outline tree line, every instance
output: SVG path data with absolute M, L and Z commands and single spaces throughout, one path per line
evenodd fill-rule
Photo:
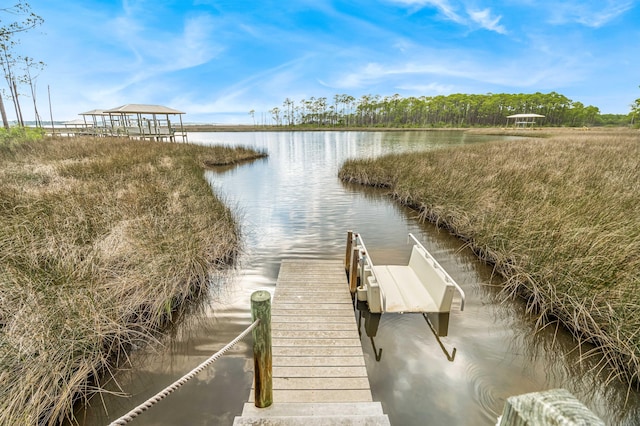
M 0 89 L 0 114 L 5 128 L 9 128 L 4 101 L 6 99 L 11 101 L 14 109 L 18 125 L 24 126 L 24 122 L 20 100 L 21 95 L 31 97 L 33 105 L 36 124 L 40 125 L 41 121 L 36 104 L 36 85 L 37 73 L 43 69 L 44 63 L 16 53 L 20 34 L 35 28 L 44 22 L 43 18 L 33 12 L 29 4 L 23 0 L 18 0 L 12 6 L 0 7 L 0 66 L 6 82 L 6 89 Z M 29 95 L 24 95 L 25 91 Z
M 285 99 L 282 105 L 269 109 L 269 124 L 279 126 L 319 127 L 325 126 L 342 127 L 448 127 L 503 126 L 507 124 L 507 116 L 522 113 L 529 113 L 545 115 L 536 125 L 555 126 L 592 126 L 605 124 L 598 107 L 586 106 L 563 95 L 555 92 L 545 93 L 536 92 L 532 94 L 457 94 L 433 96 L 405 97 L 395 94 L 391 96 L 365 95 L 358 98 L 345 94 L 337 94 L 331 99 L 323 97 L 304 99 L 297 102 L 289 98 Z M 629 124 L 630 116 L 608 114 L 608 124 L 617 125 Z M 255 123 L 255 110 L 249 112 Z

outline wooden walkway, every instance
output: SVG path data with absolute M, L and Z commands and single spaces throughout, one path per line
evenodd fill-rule
M 390 425 L 388 418 L 383 412 L 380 402 L 373 402 L 352 302 L 342 261 L 286 260 L 282 262 L 272 303 L 273 402 L 272 406 L 260 409 L 254 406 L 252 391 L 240 417 L 235 417 L 234 426 L 248 425 Z

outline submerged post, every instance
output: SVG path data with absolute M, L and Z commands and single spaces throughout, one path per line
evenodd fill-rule
M 353 231 L 348 231 L 347 234 L 346 254 L 345 255 L 345 271 L 349 272 L 351 263 L 351 254 L 353 238 Z
M 272 378 L 272 355 L 271 332 L 271 294 L 267 291 L 256 291 L 251 296 L 252 321 L 259 319 L 260 323 L 252 330 L 253 337 L 255 396 L 255 406 L 259 408 L 264 408 L 270 406 L 273 401 Z

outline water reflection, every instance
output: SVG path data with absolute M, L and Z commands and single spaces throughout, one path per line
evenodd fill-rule
M 374 262 L 389 264 L 407 264 L 410 253 L 405 236 L 412 232 L 466 292 L 465 312 L 452 311 L 446 335 L 436 337 L 422 315 L 386 314 L 375 318 L 357 310 L 366 362 L 374 398 L 381 402 L 393 425 L 423 425 L 427 417 L 432 425 L 494 425 L 507 396 L 560 387 L 566 388 L 609 424 L 631 425 L 638 423 L 640 402 L 637 391 L 629 393 L 626 407 L 627 387 L 619 383 L 603 384 L 606 374 L 597 373 L 595 358 L 578 363 L 579 353 L 569 333 L 549 327 L 538 332 L 520 300 L 502 302 L 498 297 L 500 283 L 490 267 L 478 263 L 474 254 L 460 241 L 430 225 L 417 223 L 415 212 L 398 206 L 378 191 L 341 183 L 337 178 L 338 167 L 346 158 L 375 156 L 390 152 L 424 150 L 465 143 L 483 143 L 492 137 L 450 132 L 289 132 L 189 134 L 189 140 L 209 144 L 244 145 L 266 150 L 270 158 L 205 174 L 213 189 L 233 207 L 239 219 L 245 244 L 235 276 L 225 280 L 214 290 L 208 307 L 184 323 L 160 344 L 131 354 L 133 368 L 115 376 L 119 384 L 132 399 L 103 395 L 108 414 L 97 399 L 85 417 L 85 425 L 103 424 L 118 417 L 183 375 L 231 340 L 250 323 L 249 300 L 253 290 L 273 291 L 282 258 L 338 259 L 344 255 L 347 229 L 358 230 L 364 237 Z M 181 389 L 135 420 L 140 425 L 182 423 L 176 418 L 187 415 L 191 424 L 230 424 L 248 398 L 251 383 L 250 346 L 244 343 L 222 358 L 199 379 Z
M 381 359 L 382 355 L 382 348 L 376 350 L 375 338 L 379 325 L 380 319 L 382 315 L 377 313 L 371 313 L 368 308 L 366 302 L 357 302 L 358 328 L 359 335 L 362 337 L 362 330 L 364 326 L 366 336 L 369 338 L 372 347 L 375 359 L 378 363 Z

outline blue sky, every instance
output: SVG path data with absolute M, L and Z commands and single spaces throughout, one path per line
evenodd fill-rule
M 520 0 L 498 1 L 476 0 L 304 0 L 284 1 L 202 0 L 180 1 L 144 0 L 30 0 L 31 8 L 45 19 L 44 25 L 20 37 L 19 53 L 45 62 L 47 67 L 38 77 L 38 102 L 41 115 L 48 117 L 47 89 L 50 85 L 54 120 L 76 119 L 78 113 L 97 108 L 110 108 L 129 103 L 160 104 L 186 111 L 186 122 L 251 123 L 250 109 L 256 110 L 256 117 L 288 99 L 297 100 L 345 93 L 357 97 L 367 94 L 414 96 L 431 96 L 455 93 L 526 93 L 555 91 L 583 104 L 598 106 L 602 113 L 629 113 L 629 106 L 640 94 L 640 0 Z M 25 120 L 33 117 L 25 101 Z

